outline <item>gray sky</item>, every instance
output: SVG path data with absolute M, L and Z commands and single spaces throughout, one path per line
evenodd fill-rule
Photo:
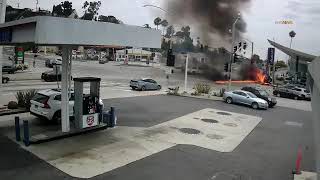
M 268 45 L 267 38 L 273 40 L 273 39 L 281 44 L 289 46 L 290 40 L 288 33 L 293 29 L 297 34 L 293 41 L 293 48 L 299 50 L 316 55 L 320 55 L 320 48 L 318 44 L 320 37 L 317 32 L 320 25 L 320 0 L 252 0 L 251 7 L 242 12 L 248 24 L 248 32 L 244 35 L 255 43 L 255 52 L 261 56 L 261 58 L 266 58 Z M 153 20 L 157 15 L 165 19 L 165 13 L 154 8 L 143 8 L 142 6 L 146 4 L 151 4 L 161 6 L 167 1 L 164 0 L 102 0 L 102 6 L 100 10 L 100 14 L 107 15 L 113 15 L 127 24 L 138 25 L 148 24 L 153 25 Z M 20 2 L 20 8 L 24 7 L 35 8 L 36 4 L 36 0 L 7 0 L 10 5 L 17 7 L 17 3 Z M 63 0 L 38 0 L 41 8 L 51 10 L 53 5 L 61 2 Z M 79 14 L 82 14 L 81 6 L 85 0 L 70 0 L 73 2 L 73 6 Z M 292 25 L 277 24 L 274 22 L 282 20 L 291 20 L 295 23 Z M 288 58 L 277 50 L 275 59 L 284 60 Z

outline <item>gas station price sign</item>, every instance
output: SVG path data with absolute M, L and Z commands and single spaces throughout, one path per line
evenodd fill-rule
M 17 47 L 15 48 L 16 58 L 17 64 L 24 64 L 24 51 L 23 47 Z

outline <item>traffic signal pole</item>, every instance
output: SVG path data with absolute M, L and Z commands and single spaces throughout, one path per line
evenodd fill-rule
M 236 24 L 240 18 L 240 17 L 239 15 L 233 24 L 232 27 L 232 40 L 230 52 L 230 60 L 229 69 L 230 67 L 229 72 L 229 79 L 228 88 L 229 92 L 231 90 L 232 74 L 232 70 L 233 56 L 234 58 L 233 53 L 234 55 L 233 51 L 235 38 L 235 34 Z
M 7 0 L 0 0 L 0 24 L 5 23 L 5 18 L 6 10 Z M 2 85 L 2 64 L 4 60 L 3 51 L 3 46 L 0 46 L 0 68 L 1 66 L 0 71 L 0 78 L 1 76 L 0 84 L 0 88 Z

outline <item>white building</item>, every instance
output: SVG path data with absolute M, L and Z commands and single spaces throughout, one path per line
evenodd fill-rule
M 117 50 L 116 53 L 116 61 L 124 61 L 126 58 L 127 57 L 129 61 L 144 61 L 151 60 L 152 52 L 140 49 L 125 49 L 121 50 Z

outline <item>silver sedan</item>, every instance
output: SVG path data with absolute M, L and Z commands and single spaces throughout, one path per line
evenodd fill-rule
M 130 87 L 134 90 L 139 90 L 143 91 L 148 90 L 159 90 L 161 89 L 161 85 L 158 84 L 155 80 L 151 79 L 142 79 L 138 80 L 131 80 L 130 83 Z
M 237 90 L 233 91 L 225 92 L 223 96 L 223 99 L 229 104 L 235 103 L 248 105 L 252 107 L 253 109 L 257 109 L 261 108 L 264 109 L 268 109 L 268 105 L 267 101 L 263 100 L 264 99 L 259 98 L 255 95 L 250 92 L 240 90 Z

